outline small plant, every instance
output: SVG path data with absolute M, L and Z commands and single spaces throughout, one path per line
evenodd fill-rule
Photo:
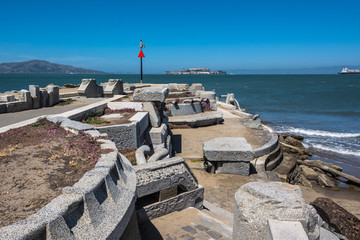
M 89 117 L 85 119 L 84 122 L 90 124 L 96 124 L 100 125 L 102 124 L 106 124 L 111 123 L 98 117 Z
M 130 108 L 116 109 L 105 108 L 104 113 L 106 115 L 120 113 L 120 114 L 123 113 L 133 113 L 137 111 L 133 108 Z
M 137 149 L 135 148 L 125 148 L 123 149 L 118 149 L 120 153 L 124 155 L 130 162 L 133 166 L 136 166 L 137 164 L 135 154 Z
M 40 118 L 38 121 L 30 125 L 30 126 L 35 127 L 45 126 L 46 124 L 46 120 L 47 122 L 46 118 Z
M 76 100 L 69 98 L 70 99 L 63 100 L 58 103 L 57 106 L 65 106 L 70 104 L 76 101 Z

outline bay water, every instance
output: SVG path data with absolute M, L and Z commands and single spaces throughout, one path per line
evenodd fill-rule
M 241 107 L 246 109 L 250 114 L 260 114 L 261 119 L 268 125 L 278 132 L 300 135 L 305 137 L 304 144 L 316 153 L 313 159 L 319 159 L 342 166 L 345 172 L 360 177 L 360 75 L 337 75 L 332 75 L 200 75 L 144 75 L 144 83 L 186 83 L 190 85 L 194 83 L 202 83 L 206 90 L 215 90 L 218 97 L 223 94 L 234 93 Z M 113 78 L 121 78 L 124 82 L 133 83 L 140 81 L 139 75 L 106 74 L 102 75 L 60 74 L 0 74 L 0 92 L 13 90 L 28 89 L 28 84 L 34 84 L 43 87 L 51 83 L 62 86 L 67 83 L 80 84 L 82 78 L 95 78 L 99 84 Z

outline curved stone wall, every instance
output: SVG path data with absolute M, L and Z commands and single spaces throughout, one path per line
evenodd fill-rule
M 66 187 L 62 190 L 62 194 L 57 197 L 37 212 L 26 219 L 0 229 L 0 239 L 118 239 L 127 236 L 122 236 L 126 229 L 132 228 L 137 229 L 137 221 L 133 221 L 136 197 L 136 177 L 135 172 L 128 160 L 116 150 L 115 144 L 109 140 L 99 139 L 102 143 L 101 147 L 104 149 L 113 149 L 112 153 L 102 154 L 94 169 L 88 172 L 76 183 L 71 187 Z M 87 132 L 92 135 L 100 135 L 99 131 L 91 130 Z M 128 226 L 130 222 L 136 226 Z M 134 235 L 134 231 L 125 231 L 133 233 Z

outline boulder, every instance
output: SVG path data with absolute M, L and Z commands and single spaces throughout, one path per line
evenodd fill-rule
M 359 239 L 360 233 L 360 220 L 355 216 L 347 211 L 329 198 L 317 198 L 316 200 L 310 203 L 317 211 L 323 220 L 328 223 L 330 227 L 335 229 L 336 232 L 341 234 L 351 240 Z
M 286 142 L 286 144 L 300 148 L 304 148 L 304 147 L 301 141 L 298 140 L 290 136 L 287 136 L 284 141 L 285 144 Z
M 318 176 L 318 174 L 311 168 L 304 165 L 300 165 L 299 167 L 301 170 L 303 175 L 309 180 L 317 180 Z
M 253 240 L 262 239 L 266 239 L 267 225 L 268 218 L 269 219 L 284 221 L 299 221 L 304 229 L 309 239 L 319 239 L 320 231 L 320 225 L 321 219 L 314 208 L 306 203 L 302 195 L 300 187 L 291 185 L 286 183 L 276 182 L 252 182 L 244 185 L 236 192 L 235 197 L 234 226 L 233 224 L 233 239 L 249 239 Z
M 148 102 L 146 101 L 161 102 L 165 102 L 165 100 L 167 97 L 169 92 L 168 88 L 150 87 L 145 87 L 143 88 L 135 89 L 134 92 L 133 97 L 133 101 L 143 101 Z

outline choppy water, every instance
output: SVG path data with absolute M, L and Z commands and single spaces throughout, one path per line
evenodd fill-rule
M 260 113 L 262 121 L 267 121 L 269 125 L 279 132 L 301 135 L 305 137 L 305 144 L 313 149 L 317 155 L 313 157 L 345 166 L 347 172 L 360 177 L 360 75 L 230 75 L 224 76 L 208 75 L 204 76 L 188 75 L 144 75 L 144 82 L 159 83 L 202 83 L 207 90 L 215 90 L 218 96 L 231 92 L 234 93 L 242 108 L 246 108 L 251 114 Z M 82 78 L 96 78 L 98 82 L 106 82 L 111 78 L 121 78 L 125 82 L 139 82 L 139 75 L 122 75 L 118 74 L 112 75 L 54 75 L 8 75 L 0 74 L 0 91 L 27 89 L 29 84 L 36 84 L 42 87 L 50 83 L 61 85 L 68 83 L 79 84 Z

